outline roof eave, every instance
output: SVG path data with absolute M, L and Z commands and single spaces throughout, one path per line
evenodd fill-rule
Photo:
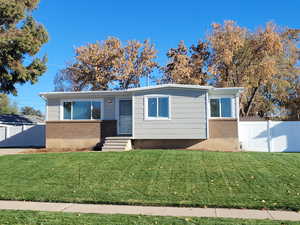
M 127 93 L 150 90 L 156 89 L 169 88 L 179 88 L 192 89 L 209 90 L 214 88 L 212 86 L 208 86 L 188 85 L 180 85 L 168 84 L 166 85 L 161 85 L 146 87 L 132 88 L 124 90 L 115 90 L 95 91 L 89 91 L 69 92 L 43 92 L 39 93 L 39 97 L 40 96 L 45 100 L 46 100 L 48 96 L 61 96 L 68 95 L 91 94 L 116 95 Z
M 211 90 L 210 91 L 211 94 L 226 94 L 226 93 L 228 94 L 229 93 L 238 95 L 242 93 L 244 90 L 244 88 L 240 87 L 228 87 L 224 88 L 215 88 Z

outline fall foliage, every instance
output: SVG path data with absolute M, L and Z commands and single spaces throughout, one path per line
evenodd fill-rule
M 66 68 L 58 73 L 55 79 L 55 90 L 72 90 L 76 91 L 83 90 L 106 90 L 111 86 L 119 89 L 123 89 L 140 86 L 140 79 L 151 75 L 152 71 L 159 65 L 154 61 L 156 57 L 156 51 L 153 45 L 147 40 L 142 43 L 134 40 L 128 41 L 126 46 L 122 46 L 121 40 L 111 37 L 104 41 L 80 47 L 75 50 L 76 54 L 74 63 L 69 64 Z
M 167 56 L 169 60 L 168 64 L 161 69 L 164 73 L 164 77 L 159 81 L 162 83 L 176 83 L 185 84 L 206 85 L 208 77 L 207 72 L 204 71 L 206 64 L 210 54 L 209 52 L 207 43 L 199 41 L 197 45 L 193 45 L 189 48 L 186 47 L 183 41 L 181 41 L 176 49 L 172 48 L 168 51 Z
M 288 98 L 289 90 L 294 86 L 291 82 L 296 80 L 299 75 L 299 69 L 296 64 L 299 57 L 299 52 L 297 49 L 297 43 L 299 34 L 299 30 L 285 29 L 280 30 L 274 23 L 267 23 L 265 28 L 261 28 L 253 32 L 238 26 L 232 21 L 225 21 L 224 25 L 218 24 L 213 24 L 211 32 L 208 37 L 212 50 L 212 56 L 209 69 L 215 81 L 215 85 L 222 87 L 234 87 L 238 86 L 246 88 L 241 97 L 241 115 L 245 116 L 257 114 L 261 116 L 267 116 L 266 114 L 274 112 Z

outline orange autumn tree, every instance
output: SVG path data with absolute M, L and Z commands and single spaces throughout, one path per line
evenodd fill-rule
M 245 28 L 240 27 L 233 21 L 225 21 L 224 24 L 212 24 L 212 30 L 208 36 L 212 53 L 209 67 L 209 71 L 213 76 L 216 85 L 220 87 L 244 87 L 245 90 L 241 96 L 241 109 L 240 113 L 244 116 L 255 115 L 265 116 L 284 105 L 288 97 L 290 90 L 293 86 L 294 82 L 298 82 L 299 70 L 297 66 L 297 62 L 299 58 L 299 52 L 297 47 L 299 36 L 299 30 L 287 29 L 279 29 L 274 23 L 267 23 L 265 28 L 261 28 L 252 33 Z
M 208 61 L 210 53 L 209 52 L 207 43 L 199 41 L 197 45 L 193 45 L 189 48 L 186 47 L 183 41 L 181 41 L 176 48 L 172 48 L 168 51 L 167 56 L 169 60 L 168 64 L 162 68 L 164 75 L 160 82 L 163 83 L 171 83 L 188 84 L 203 85 L 207 83 L 208 76 L 205 70 L 206 65 Z
M 60 71 L 55 78 L 55 90 L 59 91 L 68 90 L 78 91 L 83 90 L 106 90 L 111 86 L 119 89 L 123 89 L 140 86 L 140 79 L 144 77 L 150 76 L 153 70 L 159 66 L 155 61 L 157 52 L 152 44 L 147 39 L 142 43 L 134 40 L 128 41 L 126 46 L 123 46 L 120 40 L 113 37 L 111 37 L 102 42 L 99 42 L 80 47 L 75 50 L 76 54 L 74 63 L 69 64 L 66 68 Z

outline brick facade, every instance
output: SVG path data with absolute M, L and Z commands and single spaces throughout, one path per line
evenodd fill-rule
M 46 121 L 46 147 L 49 148 L 93 148 L 96 144 L 100 142 L 107 136 L 116 136 L 116 120 L 94 121 L 93 120 L 89 121 L 82 120 L 77 121 L 73 120 L 71 121 Z

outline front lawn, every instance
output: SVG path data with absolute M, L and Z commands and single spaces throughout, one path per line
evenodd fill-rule
M 97 152 L 75 153 L 62 153 L 11 155 L 0 157 L 0 199 L 64 202 L 124 204 L 210 207 L 262 208 L 300 210 L 300 154 L 284 153 L 233 153 L 190 151 L 145 150 L 141 151 L 101 153 Z
M 230 219 L 202 218 L 180 217 L 169 217 L 147 216 L 121 215 L 98 215 L 94 214 L 62 213 L 35 212 L 31 211 L 0 211 L 0 224 L 3 225 L 7 224 L 8 225 L 14 224 L 23 225 L 42 224 L 45 225 L 73 225 L 77 224 L 92 225 L 164 225 L 168 224 L 173 225 L 295 225 L 300 223 L 294 222 L 288 222 L 264 220 L 250 220 Z

